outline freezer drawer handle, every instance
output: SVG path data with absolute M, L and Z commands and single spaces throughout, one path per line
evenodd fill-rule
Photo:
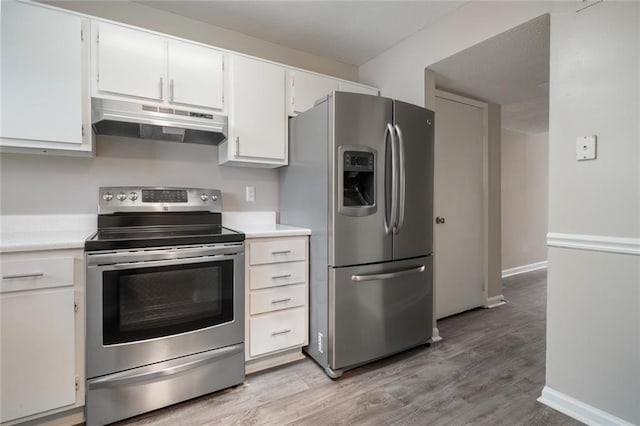
M 291 331 L 290 329 L 286 329 L 281 331 L 276 332 L 272 332 L 271 335 L 274 336 L 290 333 Z
M 352 281 L 359 282 L 364 281 L 383 280 L 396 278 L 408 275 L 417 273 L 421 273 L 425 271 L 425 265 L 420 265 L 420 266 L 398 271 L 391 272 L 387 273 L 366 275 L 353 275 L 351 278 Z
M 291 253 L 291 250 L 285 250 L 281 251 L 272 251 L 271 254 L 274 255 L 283 254 L 287 254 Z
M 213 354 L 179 365 L 156 371 L 150 371 L 142 373 L 132 374 L 128 371 L 123 372 L 110 375 L 97 379 L 88 381 L 88 388 L 92 390 L 102 388 L 110 388 L 144 382 L 154 381 L 167 376 L 173 375 L 187 371 L 212 362 L 217 359 L 225 358 L 237 354 L 243 350 L 243 345 L 235 345 L 215 350 Z

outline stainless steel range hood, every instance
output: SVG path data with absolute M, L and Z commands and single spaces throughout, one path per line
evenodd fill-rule
M 147 105 L 141 103 L 92 98 L 92 117 L 93 129 L 97 134 L 177 142 L 217 145 L 225 140 L 227 132 L 227 117 L 222 115 L 196 112 L 185 109 Z

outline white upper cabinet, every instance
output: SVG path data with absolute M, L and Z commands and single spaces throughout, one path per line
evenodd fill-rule
M 338 90 L 340 91 L 356 93 L 372 95 L 377 96 L 379 93 L 378 89 L 364 85 L 356 84 L 344 81 L 339 81 L 338 86 Z
M 222 110 L 223 106 L 223 53 L 205 47 L 177 41 L 171 40 L 168 43 L 168 68 L 169 102 L 174 103 Z
M 162 100 L 164 96 L 166 53 L 165 39 L 152 34 L 102 22 L 93 22 L 93 28 L 97 63 L 96 86 L 97 91 L 156 100 Z
M 3 1 L 1 9 L 1 86 L 0 145 L 3 151 L 19 151 L 32 150 L 79 154 L 91 152 L 90 111 L 88 85 L 88 69 L 89 45 L 83 40 L 88 34 L 88 20 L 73 14 L 66 13 L 33 4 Z
M 279 167 L 287 164 L 287 118 L 285 104 L 285 68 L 274 64 L 241 56 L 230 56 L 230 82 L 229 131 L 228 139 L 219 146 L 219 163 L 223 163 L 269 167 Z
M 332 78 L 296 70 L 287 70 L 288 96 L 289 102 L 288 111 L 289 115 L 295 115 L 298 113 L 303 112 L 313 107 L 316 101 L 338 89 L 338 81 Z
M 183 105 L 190 108 L 223 110 L 223 90 L 224 76 L 222 52 L 196 44 L 180 41 L 145 31 L 93 20 L 92 27 L 94 52 L 93 59 L 93 96 L 126 100 L 141 99 L 159 105 Z

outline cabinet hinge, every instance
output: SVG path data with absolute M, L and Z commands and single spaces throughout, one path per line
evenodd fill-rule
M 82 28 L 81 31 L 81 41 L 84 41 L 83 30 Z
M 74 312 L 78 312 L 78 302 L 76 301 L 74 301 Z
M 99 32 L 97 32 L 96 37 L 96 43 L 99 43 Z
M 83 137 L 85 136 L 85 128 L 83 124 L 81 127 L 82 138 Z
M 77 376 L 75 379 L 75 390 L 78 391 L 79 389 L 79 379 Z
M 225 67 L 225 66 L 224 62 L 221 63 L 222 71 L 224 71 Z

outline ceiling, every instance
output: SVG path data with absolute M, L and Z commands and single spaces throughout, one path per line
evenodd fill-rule
M 478 99 L 502 105 L 502 127 L 526 133 L 548 132 L 549 93 L 549 15 L 544 15 L 467 49 L 428 67 L 436 73 L 436 87 Z
M 369 1 L 365 0 L 351 1 L 194 1 L 136 0 L 141 4 L 282 45 L 356 66 L 363 64 L 420 30 L 432 24 L 469 1 Z

